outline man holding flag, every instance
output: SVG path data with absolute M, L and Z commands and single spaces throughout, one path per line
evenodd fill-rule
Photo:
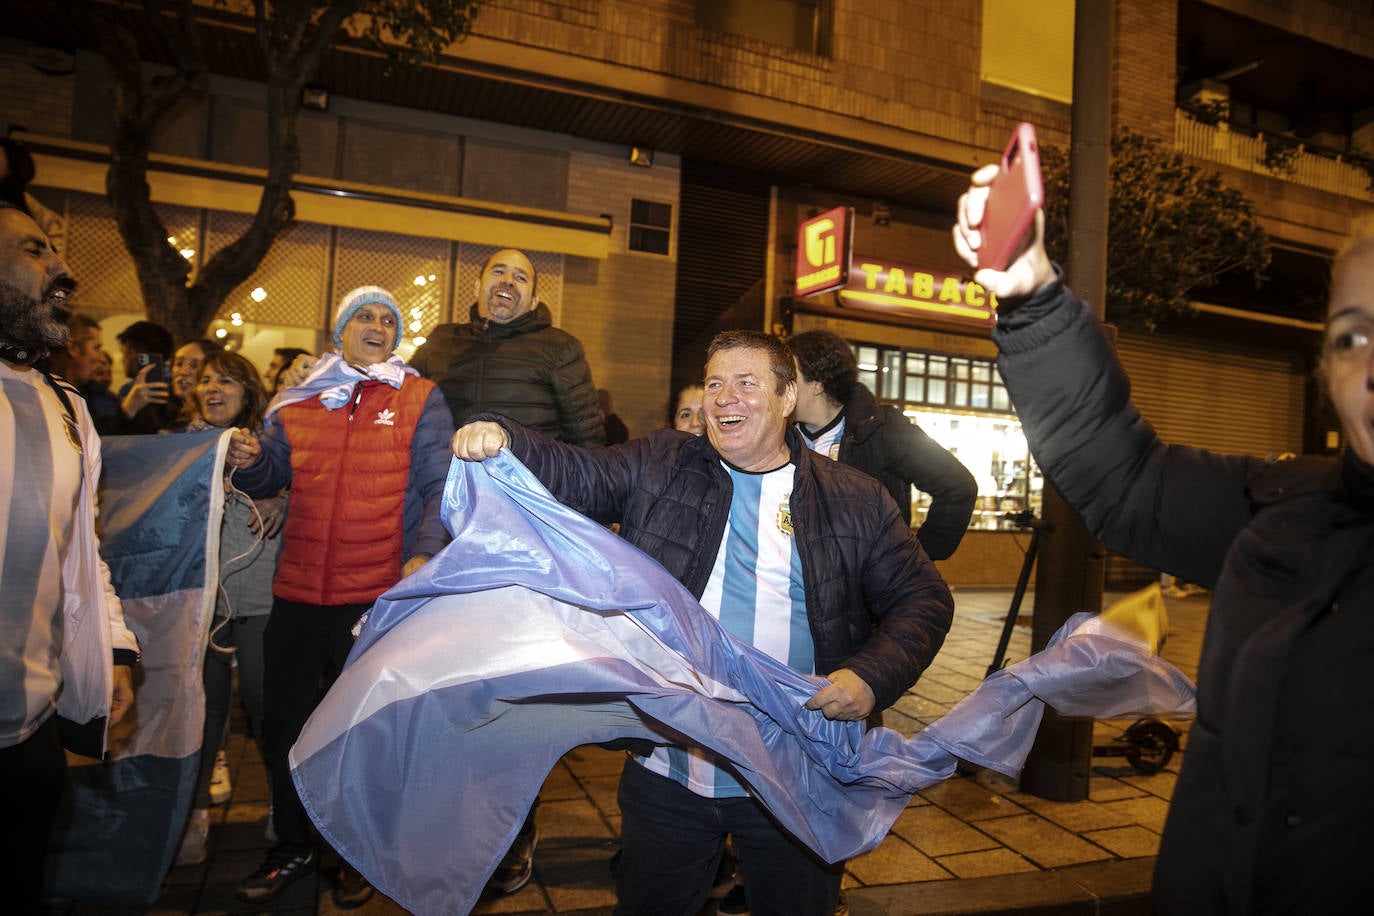
M 6 813 L 5 844 L 0 849 L 0 871 L 11 912 L 38 911 L 45 861 L 65 779 L 64 745 L 85 756 L 103 756 L 107 728 L 120 720 L 133 704 L 132 666 L 138 658 L 136 641 L 124 624 L 121 607 L 99 554 L 95 529 L 96 491 L 101 465 L 100 443 L 83 400 L 71 385 L 34 365 L 68 341 L 67 298 L 76 285 L 67 267 L 33 219 L 13 206 L 0 205 L 0 444 L 0 620 L 6 637 L 0 643 L 0 809 Z
M 759 332 L 735 331 L 717 335 L 708 352 L 705 386 L 706 437 L 692 437 L 669 430 L 607 449 L 589 451 L 559 443 L 504 418 L 482 415 L 456 432 L 452 451 L 464 460 L 483 460 L 508 447 L 559 500 L 601 523 L 620 522 L 620 535 L 661 563 L 734 635 L 802 672 L 830 680 L 805 703 L 830 719 L 860 721 L 891 704 L 913 684 L 938 651 L 952 619 L 951 593 L 881 485 L 869 477 L 811 452 L 787 423 L 797 399 L 793 356 L 779 339 Z M 706 901 L 726 837 L 731 835 L 753 905 L 769 911 L 831 916 L 838 900 L 843 862 L 827 866 L 776 824 L 731 770 L 700 749 L 673 745 L 669 735 L 651 755 L 628 758 L 620 783 L 623 856 L 617 872 L 618 913 L 693 913 Z

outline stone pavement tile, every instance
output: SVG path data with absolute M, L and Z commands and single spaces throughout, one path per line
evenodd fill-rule
M 968 673 L 952 668 L 938 670 L 933 674 L 929 671 L 922 676 L 921 682 L 933 680 L 944 686 L 958 691 L 961 698 L 971 692 L 982 683 L 983 676 Z
M 1104 802 L 1104 807 L 1121 812 L 1130 817 L 1132 821 L 1146 828 L 1162 834 L 1168 809 L 1168 802 L 1160 798 L 1152 796 L 1140 797 Z
M 894 707 L 883 711 L 883 725 L 908 737 L 922 730 L 926 725 L 920 720 L 912 718 Z
M 1108 850 L 1120 858 L 1133 858 L 1157 855 L 1161 836 L 1159 834 L 1138 825 L 1082 832 L 1083 837 Z
M 539 795 L 541 801 L 549 801 L 583 797 L 584 793 L 572 771 L 560 760 L 553 768 L 546 778 L 540 790 Z
M 958 775 L 920 791 L 920 796 L 946 810 L 956 817 L 966 821 L 976 823 L 986 819 L 1025 813 L 1025 809 L 1008 798 L 994 793 L 979 785 L 973 780 Z
M 1109 809 L 1094 801 L 1065 802 L 1042 799 L 1029 794 L 1018 794 L 1015 800 L 1037 814 L 1075 833 L 1129 826 L 1133 824 L 1128 812 Z
M 1137 774 L 1121 777 L 1121 781 L 1145 793 L 1167 800 L 1171 799 L 1177 783 L 1178 775 L 1177 771 L 1164 770 L 1153 774 Z M 1170 766 L 1176 766 L 1180 764 L 1179 758 L 1175 757 L 1175 762 L 1171 762 Z
M 950 707 L 957 703 L 967 695 L 968 691 L 962 691 L 935 681 L 928 682 L 922 678 L 911 690 L 908 695 L 912 693 L 924 699 Z
M 1005 913 L 1012 907 L 1018 912 L 1043 916 L 1093 916 L 1097 912 L 1094 897 L 1081 886 L 1055 871 L 995 876 L 968 881 L 926 882 L 916 885 L 857 888 L 847 894 L 851 916 L 956 916 Z
M 624 751 L 611 751 L 595 745 L 584 745 L 571 750 L 563 756 L 562 761 L 578 778 L 619 774 L 623 766 L 626 755 Z
M 606 818 L 618 818 L 620 814 L 617 797 L 619 782 L 619 776 L 618 772 L 614 775 L 585 777 L 579 781 L 586 796 Z
M 846 868 L 856 878 L 864 884 L 886 884 L 948 879 L 951 874 L 900 837 L 889 835 L 876 849 L 848 861 Z
M 1048 820 L 1032 813 L 1020 816 L 992 819 L 980 823 L 979 827 L 1005 845 L 1041 867 L 1052 868 L 1105 859 L 1111 857 L 1105 850 Z
M 540 842 L 536 855 L 536 876 L 556 913 L 599 907 L 613 908 L 615 901 L 614 880 L 608 863 L 619 845 L 613 838 L 561 837 Z
M 1093 896 L 1097 903 L 1096 913 L 1100 916 L 1149 916 L 1152 911 L 1149 897 L 1155 861 L 1153 856 L 1075 866 L 1059 870 L 1058 874 L 1078 885 Z
M 1090 780 L 1089 787 L 1089 797 L 1092 801 L 1101 802 L 1108 802 L 1139 797 L 1145 794 L 1139 789 L 1111 776 L 1105 775 L 1098 769 Z
M 992 850 L 959 854 L 941 857 L 936 860 L 938 864 L 959 878 L 970 878 L 1026 872 L 1040 871 L 1038 867 L 1015 852 L 1004 847 Z
M 1000 844 L 982 831 L 972 827 L 937 806 L 927 805 L 907 808 L 894 823 L 891 832 L 905 840 L 928 856 L 941 856 L 997 848 Z
M 909 717 L 923 721 L 932 721 L 945 713 L 948 709 L 950 704 L 940 703 L 911 693 L 907 693 L 897 700 L 892 708 Z
M 537 824 L 540 836 L 539 849 L 543 848 L 546 842 L 554 839 L 587 838 L 601 840 L 614 838 L 606 820 L 592 803 L 584 797 L 562 801 L 545 801 L 540 804 L 537 815 Z
M 502 914 L 545 912 L 551 911 L 551 905 L 540 882 L 542 842 L 535 852 L 535 878 L 523 888 L 511 895 L 501 895 L 483 896 L 472 910 L 473 916 L 496 916 Z

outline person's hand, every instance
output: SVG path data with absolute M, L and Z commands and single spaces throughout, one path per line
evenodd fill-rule
M 404 564 L 403 569 L 403 578 L 411 575 L 422 567 L 431 557 L 427 555 L 415 555 Z
M 983 220 L 991 183 L 1000 166 L 994 164 L 982 167 L 972 175 L 970 188 L 960 197 L 957 208 L 957 220 L 952 233 L 956 253 L 975 270 L 972 279 L 1000 299 L 1029 296 L 1055 280 L 1055 273 L 1044 248 L 1044 208 L 1037 211 L 1033 222 L 1008 266 L 1003 272 L 986 268 L 978 269 L 978 252 L 982 239 L 978 228 Z
M 133 680 L 132 667 L 128 665 L 114 665 L 113 670 L 113 679 L 108 722 L 109 727 L 113 727 L 119 723 L 133 706 L 135 698 Z
M 257 511 L 249 522 L 250 531 L 264 538 L 270 538 L 279 533 L 284 523 L 287 505 L 287 500 L 285 494 L 274 497 L 252 501 Z
M 239 469 L 250 467 L 257 461 L 261 453 L 261 446 L 256 436 L 244 428 L 236 428 L 232 433 L 225 463 L 232 468 Z
M 480 421 L 466 424 L 458 429 L 454 434 L 451 445 L 454 455 L 462 460 L 473 461 L 481 461 L 497 455 L 501 449 L 510 445 L 509 436 L 500 424 L 490 421 Z
M 281 373 L 279 380 L 278 391 L 302 384 L 319 361 L 319 357 L 307 354 L 297 356 L 288 368 Z
M 827 719 L 847 721 L 862 721 L 871 713 L 876 703 L 875 695 L 867 683 L 850 669 L 841 668 L 827 676 L 832 683 L 814 694 L 805 704 L 806 709 L 821 711 Z
M 149 382 L 145 379 L 154 366 L 150 364 L 139 371 L 132 385 L 121 403 L 121 409 L 127 417 L 132 418 L 144 407 L 150 404 L 166 404 L 170 395 L 170 388 L 166 382 Z

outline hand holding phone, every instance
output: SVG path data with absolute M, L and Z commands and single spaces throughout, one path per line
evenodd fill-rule
M 982 241 L 977 251 L 978 267 L 1004 271 L 1012 260 L 1044 199 L 1038 144 L 1034 127 L 1023 121 L 1015 129 L 1001 161 L 1000 168 L 990 187 L 982 222 L 978 227 Z
M 139 367 L 152 366 L 144 378 L 145 383 L 166 383 L 170 381 L 166 368 L 165 359 L 161 354 L 153 352 L 138 352 L 136 360 Z

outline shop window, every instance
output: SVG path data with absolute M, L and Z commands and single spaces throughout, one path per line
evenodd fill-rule
M 1040 514 L 1043 479 L 1030 454 L 1019 420 L 1015 416 L 1008 395 L 992 360 L 865 345 L 855 346 L 860 381 L 873 391 L 879 402 L 894 406 L 958 458 L 976 478 L 980 496 L 970 525 L 976 529 L 1014 530 L 1006 515 L 1027 510 Z M 930 503 L 929 495 L 916 492 L 913 496 L 913 524 L 919 526 Z
M 768 44 L 814 54 L 827 54 L 831 0 L 696 0 L 696 24 L 703 29 L 755 39 Z
M 628 250 L 669 256 L 671 249 L 672 205 L 632 198 Z

